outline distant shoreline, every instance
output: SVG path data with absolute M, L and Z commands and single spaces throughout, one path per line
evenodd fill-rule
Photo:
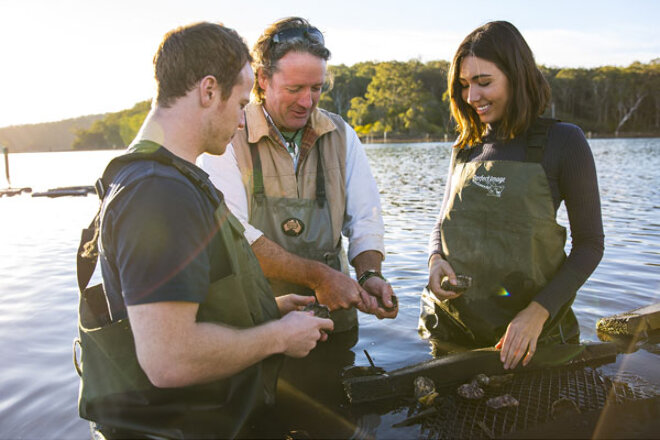
M 408 144 L 425 143 L 453 143 L 454 137 L 449 136 L 409 137 L 389 137 L 384 140 L 382 136 L 374 137 L 369 137 L 361 136 L 360 141 L 366 145 L 410 143 Z M 593 133 L 586 132 L 585 135 L 589 140 L 606 139 L 625 139 L 648 138 L 660 138 L 660 134 L 654 133 L 627 133 L 617 136 L 613 134 Z M 9 148 L 9 154 L 34 153 L 61 152 L 79 152 L 102 151 L 121 150 L 126 147 L 118 147 L 116 148 L 83 148 L 73 149 L 61 148 L 37 149 L 26 151 L 13 151 Z
M 411 138 L 392 136 L 385 139 L 381 136 L 359 136 L 360 140 L 364 144 L 404 143 L 454 142 L 455 137 L 446 135 L 446 136 L 412 137 Z M 633 132 L 629 133 L 623 133 L 616 137 L 613 133 L 599 133 L 585 132 L 585 136 L 590 140 L 603 139 L 624 139 L 647 138 L 660 138 L 660 133 L 637 133 Z

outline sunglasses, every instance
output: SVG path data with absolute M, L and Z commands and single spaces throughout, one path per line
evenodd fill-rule
M 281 44 L 303 40 L 307 40 L 315 44 L 324 45 L 324 38 L 321 32 L 317 29 L 313 27 L 307 28 L 292 28 L 283 30 L 273 35 L 271 42 L 274 44 Z

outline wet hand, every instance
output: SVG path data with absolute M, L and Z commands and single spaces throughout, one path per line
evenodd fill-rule
M 398 313 L 398 303 L 394 302 L 395 295 L 391 286 L 388 282 L 378 277 L 374 276 L 366 280 L 362 287 L 371 298 L 375 299 L 375 306 L 372 301 L 370 302 L 371 308 L 365 313 L 370 313 L 381 319 L 387 318 L 392 319 L 396 317 Z
M 462 294 L 461 292 L 456 292 L 444 290 L 441 287 L 442 279 L 447 276 L 451 284 L 457 285 L 457 279 L 454 271 L 450 264 L 438 254 L 434 254 L 429 261 L 429 279 L 428 288 L 438 299 L 443 300 L 456 298 Z
M 317 345 L 318 341 L 325 341 L 327 338 L 327 332 L 333 330 L 334 327 L 333 320 L 315 317 L 312 311 L 292 311 L 279 320 L 281 328 L 281 340 L 284 346 L 282 351 L 285 355 L 298 358 L 306 356 Z
M 364 292 L 357 282 L 343 273 L 326 266 L 327 270 L 324 270 L 324 274 L 319 283 L 314 286 L 314 290 L 319 303 L 326 305 L 332 311 L 339 309 L 347 309 L 353 306 L 360 306 L 363 301 L 362 297 Z
M 524 356 L 522 364 L 524 367 L 530 362 L 536 350 L 538 337 L 541 333 L 544 324 L 549 316 L 549 312 L 537 302 L 533 301 L 528 306 L 518 313 L 508 326 L 505 334 L 496 345 L 495 348 L 501 350 L 500 359 L 504 365 L 504 369 L 511 369 L 515 368 L 520 360 Z

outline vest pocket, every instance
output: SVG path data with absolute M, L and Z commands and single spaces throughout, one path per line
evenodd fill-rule
M 150 389 L 152 386 L 138 362 L 133 337 L 128 320 L 124 319 L 106 326 L 91 329 L 84 327 L 81 322 L 79 326 L 81 353 L 81 360 L 82 380 L 80 398 L 80 413 L 82 417 L 89 418 L 87 409 L 92 407 L 97 400 L 116 394 Z
M 139 365 L 137 358 L 133 336 L 127 318 L 112 323 L 105 294 L 102 284 L 98 284 L 84 290 L 82 294 L 79 309 L 80 362 L 76 362 L 76 366 L 80 371 L 82 378 L 82 386 L 80 411 L 82 416 L 87 403 L 101 397 L 130 390 L 142 390 L 150 388 L 151 384 Z

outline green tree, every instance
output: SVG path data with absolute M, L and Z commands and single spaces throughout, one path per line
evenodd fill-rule
M 415 134 L 441 131 L 438 124 L 441 118 L 439 108 L 433 104 L 436 100 L 430 90 L 425 90 L 421 73 L 433 73 L 424 70 L 424 65 L 415 59 L 406 63 L 394 61 L 380 63 L 375 66 L 372 79 L 368 86 L 364 98 L 359 97 L 351 100 L 351 108 L 348 113 L 349 121 L 356 126 L 362 126 L 380 121 L 381 125 L 375 126 L 384 131 L 393 131 L 400 134 Z
M 555 102 L 558 116 L 563 119 L 567 115 L 572 115 L 570 119 L 583 125 L 585 121 L 591 120 L 592 114 L 592 107 L 591 103 L 593 99 L 592 94 L 591 82 L 589 76 L 589 72 L 585 69 L 561 69 L 554 78 L 554 80 L 551 84 L 555 98 Z
M 338 114 L 347 119 L 352 98 L 364 96 L 371 79 L 373 68 L 373 63 L 362 63 L 351 67 L 343 65 L 328 67 L 329 75 L 332 79 L 332 87 L 325 91 L 322 95 L 319 104 L 320 107 Z
M 73 149 L 108 148 L 121 148 L 128 145 L 134 138 L 147 115 L 150 108 L 150 101 L 143 101 L 138 103 L 130 109 L 108 114 L 104 118 L 93 123 L 91 127 L 87 130 L 76 130 L 76 138 L 73 143 Z

